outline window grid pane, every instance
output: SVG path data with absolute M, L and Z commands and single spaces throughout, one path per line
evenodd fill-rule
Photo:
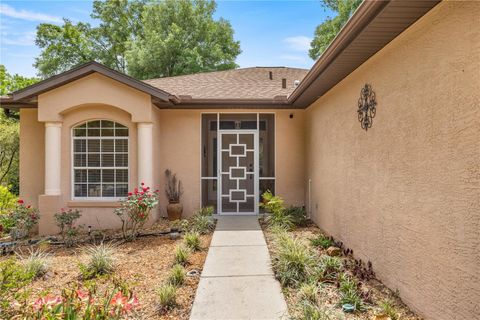
M 74 182 L 73 191 L 74 197 L 87 198 L 99 198 L 126 197 L 128 192 L 128 128 L 120 124 L 111 121 L 103 120 L 97 120 L 81 124 L 73 129 L 73 171 Z

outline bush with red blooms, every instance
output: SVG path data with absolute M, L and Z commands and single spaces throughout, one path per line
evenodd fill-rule
M 87 288 L 83 288 L 77 285 L 70 289 L 64 289 L 60 295 L 53 295 L 49 294 L 38 298 L 32 302 L 23 301 L 22 303 L 16 302 L 14 307 L 18 316 L 22 316 L 28 319 L 80 319 L 87 320 L 94 319 L 101 320 L 126 319 L 133 311 L 139 307 L 139 302 L 136 296 L 126 286 L 114 282 L 114 286 L 109 286 L 99 293 L 95 284 Z
M 158 203 L 158 190 L 153 191 L 142 182 L 140 188 L 135 188 L 133 192 L 129 192 L 127 198 L 121 201 L 121 207 L 115 210 L 116 215 L 121 219 L 123 236 L 125 240 L 134 240 L 140 230 L 148 219 L 151 211 Z
M 13 238 L 17 239 L 26 237 L 38 222 L 40 216 L 37 209 L 25 204 L 23 200 L 18 200 L 18 201 L 14 208 L 10 210 L 6 214 L 1 216 L 1 224 L 4 232 L 10 232 Z

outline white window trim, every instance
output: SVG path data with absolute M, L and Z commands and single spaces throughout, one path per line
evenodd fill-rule
M 70 131 L 71 139 L 70 153 L 71 155 L 71 200 L 74 201 L 108 202 L 124 200 L 127 197 L 75 197 L 75 169 L 86 169 L 84 170 L 93 169 L 127 169 L 127 190 L 129 190 L 131 178 L 130 173 L 130 153 L 131 149 L 130 140 L 130 128 L 120 122 L 109 119 L 91 119 L 79 123 L 73 126 Z M 128 152 L 119 152 L 119 154 L 127 154 L 128 163 L 128 167 L 75 167 L 74 162 L 74 140 L 102 140 L 104 139 L 109 140 L 127 140 Z M 90 137 L 74 136 L 74 130 L 85 123 L 96 121 L 101 121 L 101 120 L 114 122 L 125 126 L 128 131 L 128 136 L 110 137 Z M 80 152 L 77 154 L 88 154 L 88 151 L 84 152 Z M 86 183 L 77 183 L 80 184 L 88 184 L 88 180 Z M 116 186 L 116 180 L 113 184 Z M 115 150 L 113 154 L 116 154 Z M 100 177 L 101 181 L 102 177 Z

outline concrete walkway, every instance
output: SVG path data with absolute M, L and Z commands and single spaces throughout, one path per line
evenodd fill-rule
M 271 269 L 269 252 L 262 231 L 258 222 L 258 217 L 240 216 L 228 216 L 226 217 L 219 217 L 206 260 L 193 306 L 190 318 L 195 320 L 204 319 L 278 319 L 287 318 L 287 306 L 281 291 L 280 285 L 275 279 Z

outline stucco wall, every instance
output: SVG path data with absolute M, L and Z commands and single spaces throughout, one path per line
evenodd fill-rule
M 313 104 L 306 111 L 306 181 L 312 178 L 311 201 L 313 219 L 319 226 L 354 250 L 355 255 L 365 261 L 371 261 L 379 279 L 392 289 L 398 289 L 405 302 L 428 319 L 478 319 L 480 312 L 480 62 L 480 6 L 474 2 L 449 2 L 440 4 Z M 372 128 L 366 132 L 360 128 L 356 112 L 360 90 L 365 83 L 370 83 L 376 93 L 378 105 Z
M 20 193 L 20 197 L 28 204 L 38 208 L 38 195 L 43 193 L 44 189 L 45 148 L 44 142 L 45 130 L 44 124 L 37 120 L 38 114 L 37 109 L 20 109 L 20 155 L 19 171 Z

